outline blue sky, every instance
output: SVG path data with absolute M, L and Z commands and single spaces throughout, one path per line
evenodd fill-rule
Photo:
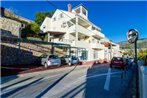
M 53 4 L 57 6 L 58 10 L 59 9 L 67 10 L 67 5 L 68 3 L 72 4 L 72 7 L 77 6 L 77 5 L 82 3 L 88 10 L 89 20 L 102 29 L 102 33 L 104 33 L 108 38 L 114 42 L 126 41 L 126 32 L 131 28 L 136 28 L 139 32 L 139 38 L 147 38 L 147 1 L 141 1 L 143 2 L 135 1 L 85 1 L 87 2 L 81 1 L 62 1 L 58 2 L 52 1 Z M 16 1 L 3 1 L 1 4 L 1 6 L 7 8 L 12 9 L 17 13 L 22 16 L 29 19 L 34 20 L 35 18 L 35 12 L 43 11 L 47 11 L 56 10 L 56 8 L 46 1 L 20 1 L 22 2 Z

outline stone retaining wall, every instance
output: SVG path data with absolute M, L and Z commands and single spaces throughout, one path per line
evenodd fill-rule
M 51 45 L 43 44 L 32 43 L 24 42 L 20 42 L 20 45 L 19 42 L 11 40 L 2 40 L 1 43 L 1 64 L 4 65 L 17 65 L 24 64 L 22 65 L 29 64 L 40 64 L 40 60 L 39 56 L 41 56 L 41 54 L 46 53 L 50 53 L 51 51 Z M 64 55 L 68 52 L 64 52 L 63 49 L 55 47 L 54 49 L 54 53 L 60 56 Z
M 0 27 L 1 31 L 1 34 L 9 36 L 13 36 L 11 35 L 18 37 L 19 35 L 20 30 L 19 32 L 21 25 L 21 23 L 17 21 L 7 18 L 3 17 L 0 17 L 0 23 L 1 23 Z

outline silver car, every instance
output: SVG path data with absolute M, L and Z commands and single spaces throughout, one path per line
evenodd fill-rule
M 73 55 L 66 55 L 61 57 L 61 62 L 68 64 L 70 66 L 74 64 L 78 64 L 79 63 L 79 59 L 75 56 Z
M 57 65 L 60 66 L 61 65 L 61 61 L 59 57 L 57 55 L 51 54 L 42 54 L 41 57 L 41 64 L 45 66 L 45 67 L 53 65 Z

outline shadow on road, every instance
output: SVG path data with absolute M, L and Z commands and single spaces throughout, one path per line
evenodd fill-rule
M 84 82 L 82 83 L 71 90 L 62 96 L 61 98 L 75 98 L 75 96 L 81 92 L 81 91 L 85 89 L 85 86 L 86 82 Z
M 36 80 L 35 80 L 30 83 L 24 85 L 15 89 L 1 95 L 1 98 L 6 98 L 15 93 L 27 87 L 36 83 L 42 79 L 44 78 L 40 78 Z
M 58 83 L 63 79 L 65 78 L 63 77 L 65 77 L 73 71 L 77 66 L 77 64 L 73 69 L 66 73 L 56 81 L 51 85 L 48 87 L 42 92 L 38 95 L 37 94 L 36 98 L 40 98 L 45 94 Z
M 67 92 L 62 96 L 59 98 L 81 98 L 81 93 L 82 94 L 82 98 L 89 98 L 98 97 L 96 96 L 90 96 L 93 95 L 93 90 L 89 88 L 89 86 L 92 82 L 90 78 L 88 77 L 91 76 L 95 73 L 96 69 L 93 67 L 96 67 L 100 65 L 98 64 L 92 64 L 94 65 L 90 65 L 92 66 L 87 70 L 86 79 L 87 80 L 83 81 L 78 85 L 73 88 L 69 91 Z M 95 91 L 94 93 L 96 93 Z M 78 96 L 79 94 L 80 96 Z
M 23 82 L 29 80 L 33 78 L 34 77 L 29 77 L 31 78 L 24 79 L 20 81 L 9 85 L 2 88 L 0 89 L 3 90 L 12 86 Z

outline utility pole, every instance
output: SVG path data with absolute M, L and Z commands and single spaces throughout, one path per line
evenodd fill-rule
M 139 98 L 139 80 L 138 82 L 139 79 L 138 66 L 137 51 L 137 39 L 134 44 L 135 52 L 135 59 L 136 71 L 136 98 Z

